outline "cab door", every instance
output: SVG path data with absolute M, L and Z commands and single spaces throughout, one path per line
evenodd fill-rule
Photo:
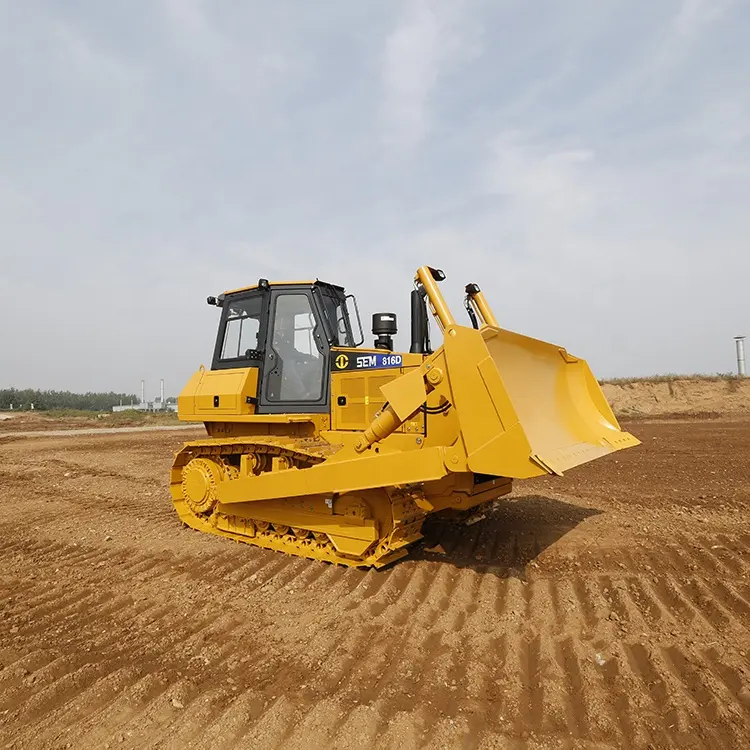
M 310 287 L 286 287 L 282 289 L 272 289 L 269 320 L 264 358 L 262 382 L 258 413 L 321 413 L 330 411 L 330 348 L 323 324 L 322 314 Z

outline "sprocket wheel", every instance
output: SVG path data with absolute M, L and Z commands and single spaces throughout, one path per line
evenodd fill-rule
M 208 458 L 194 458 L 182 469 L 182 492 L 184 500 L 190 509 L 197 515 L 211 512 L 218 502 L 217 485 L 222 481 L 224 473 L 220 464 Z

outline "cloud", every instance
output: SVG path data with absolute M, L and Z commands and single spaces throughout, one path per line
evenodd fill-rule
M 50 38 L 60 47 L 61 53 L 74 68 L 77 74 L 91 80 L 117 85 L 129 84 L 135 80 L 135 66 L 126 62 L 114 55 L 94 46 L 93 42 L 71 24 L 62 18 L 50 19 Z
M 387 35 L 383 48 L 381 63 L 381 77 L 383 92 L 381 110 L 386 142 L 404 148 L 416 146 L 427 136 L 432 127 L 432 97 L 445 70 L 463 59 L 479 56 L 481 52 L 481 44 L 477 30 L 466 16 L 466 4 L 459 2 L 432 2 L 428 0 L 410 0 L 398 6 L 400 11 L 396 25 Z
M 484 179 L 487 192 L 503 199 L 503 212 L 514 217 L 515 223 L 531 232 L 526 244 L 539 245 L 533 235 L 541 230 L 541 238 L 563 245 L 590 215 L 594 209 L 595 195 L 589 180 L 587 168 L 594 159 L 594 152 L 584 147 L 566 147 L 562 144 L 540 142 L 521 132 L 504 132 L 497 135 L 489 145 L 490 158 L 486 162 Z
M 699 34 L 715 21 L 725 16 L 733 4 L 735 0 L 682 0 L 674 21 L 674 27 L 677 34 L 683 37 L 692 37 Z
M 382 75 L 384 90 L 384 117 L 390 138 L 405 145 L 413 145 L 423 137 L 429 126 L 429 97 L 437 82 L 440 53 L 440 22 L 427 0 L 417 0 L 408 4 L 407 15 L 389 35 L 385 43 Z

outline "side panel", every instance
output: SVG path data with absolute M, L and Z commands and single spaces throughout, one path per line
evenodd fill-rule
M 359 371 L 354 370 L 332 373 L 331 380 L 332 404 L 332 430 L 365 430 L 385 402 L 379 387 L 401 375 L 400 369 L 375 372 Z
M 231 416 L 251 415 L 255 413 L 258 384 L 258 368 L 241 368 L 243 369 L 202 371 L 196 372 L 178 398 L 179 418 L 189 420 L 194 417 L 197 421 L 214 421 Z
M 408 370 L 402 369 L 351 369 L 332 373 L 331 382 L 332 404 L 331 408 L 332 430 L 353 431 L 362 431 L 367 428 L 385 403 L 385 399 L 381 391 L 381 387 L 401 376 Z M 419 414 L 416 418 L 405 422 L 397 431 L 415 434 L 425 434 L 425 414 Z

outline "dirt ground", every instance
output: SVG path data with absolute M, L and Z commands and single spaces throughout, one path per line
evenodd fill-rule
M 462 526 L 430 525 L 426 542 L 408 559 L 383 572 L 353 570 L 293 558 L 204 535 L 181 526 L 171 508 L 166 483 L 172 453 L 192 434 L 174 432 L 66 437 L 12 438 L 0 441 L 0 495 L 4 504 L 0 576 L 0 745 L 13 748 L 369 748 L 748 747 L 750 723 L 750 420 L 640 421 L 629 426 L 644 444 L 570 472 L 566 478 L 519 482 L 512 497 L 498 503 L 479 522 Z
M 0 438 L 10 434 L 29 432 L 80 429 L 109 429 L 121 427 L 173 425 L 180 425 L 176 412 L 146 412 L 130 411 L 114 413 L 109 411 L 101 413 L 67 410 L 59 412 L 31 411 L 17 411 L 0 412 Z

